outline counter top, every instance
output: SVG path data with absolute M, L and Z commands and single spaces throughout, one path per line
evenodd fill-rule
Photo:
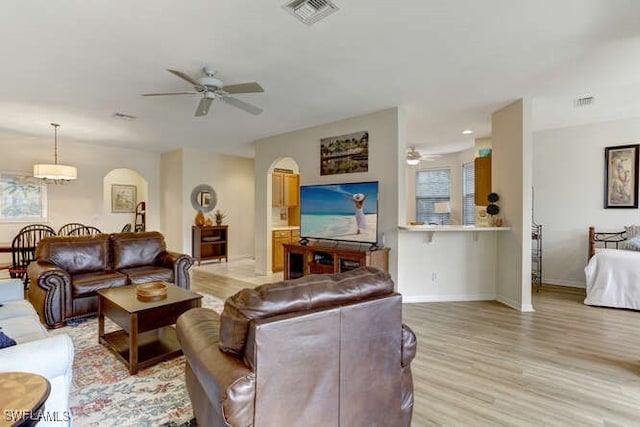
M 489 231 L 507 231 L 512 229 L 509 227 L 480 227 L 473 225 L 417 225 L 413 226 L 409 225 L 399 225 L 398 228 L 405 231 L 418 232 L 465 232 L 470 231 L 474 232 Z
M 276 231 L 293 230 L 298 230 L 301 228 L 298 226 L 274 226 L 273 228 L 272 226 L 272 231 Z

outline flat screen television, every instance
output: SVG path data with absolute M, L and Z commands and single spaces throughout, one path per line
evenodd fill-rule
M 375 245 L 377 241 L 378 195 L 378 181 L 374 182 L 366 182 L 323 185 L 300 186 L 300 195 L 301 214 L 300 223 L 300 237 L 304 239 L 324 239 L 364 243 Z

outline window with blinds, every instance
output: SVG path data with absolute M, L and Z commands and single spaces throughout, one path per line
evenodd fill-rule
M 450 213 L 442 214 L 435 213 L 435 203 L 450 202 L 450 169 L 430 169 L 416 172 L 416 220 L 421 221 L 427 224 L 431 223 L 440 224 L 451 224 Z
M 475 184 L 475 173 L 474 162 L 470 162 L 463 165 L 463 225 L 475 225 L 475 204 L 474 200 Z

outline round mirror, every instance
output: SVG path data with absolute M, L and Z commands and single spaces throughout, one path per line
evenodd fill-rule
M 191 193 L 191 203 L 194 209 L 201 212 L 206 213 L 211 212 L 215 207 L 217 203 L 217 196 L 214 190 L 211 186 L 204 184 L 200 184 L 193 189 Z

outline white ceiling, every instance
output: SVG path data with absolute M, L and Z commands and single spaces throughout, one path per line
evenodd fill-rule
M 181 147 L 199 148 L 229 154 L 253 157 L 253 140 L 404 104 L 409 112 L 408 142 L 426 152 L 455 151 L 470 145 L 474 137 L 490 134 L 490 113 L 524 95 L 534 100 L 534 130 L 640 116 L 640 0 L 334 0 L 340 10 L 314 26 L 305 26 L 281 8 L 283 0 L 91 0 L 23 0 L 3 6 L 0 21 L 2 69 L 0 83 L 0 131 L 45 136 L 53 134 L 49 122 L 60 122 L 59 140 L 75 140 L 161 152 Z M 258 117 L 215 101 L 207 117 L 193 117 L 199 96 L 141 97 L 141 93 L 189 90 L 189 85 L 164 70 L 171 67 L 198 77 L 203 65 L 213 65 L 226 85 L 257 80 L 266 92 L 236 96 L 266 110 Z M 576 97 L 595 95 L 593 107 L 573 108 Z M 129 122 L 112 118 L 114 111 L 139 117 Z M 471 137 L 460 134 L 467 127 L 475 132 Z

